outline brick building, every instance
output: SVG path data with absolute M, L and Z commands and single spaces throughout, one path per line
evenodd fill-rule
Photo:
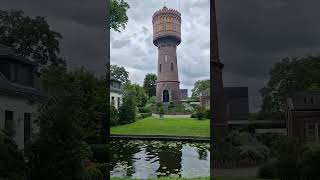
M 287 121 L 287 130 L 288 136 L 293 137 L 299 138 L 307 141 L 311 141 L 320 140 L 320 92 L 310 91 L 305 91 L 303 92 L 297 92 L 292 95 L 292 97 L 288 98 L 287 103 L 286 115 Z
M 158 102 L 168 103 L 171 102 L 180 102 L 181 98 L 181 94 L 179 84 L 180 84 L 178 76 L 177 57 L 176 51 L 178 46 L 181 42 L 181 14 L 177 10 L 171 9 L 166 8 L 168 7 L 163 7 L 161 10 L 157 11 L 153 14 L 152 20 L 153 26 L 153 41 L 154 45 L 158 47 L 158 78 L 156 84 L 156 97 Z

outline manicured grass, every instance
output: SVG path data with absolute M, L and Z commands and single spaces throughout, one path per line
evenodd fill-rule
M 189 118 L 167 118 L 161 119 L 157 117 L 150 117 L 145 119 L 139 120 L 137 122 L 125 125 L 116 126 L 111 128 L 111 134 L 139 135 L 161 135 L 182 136 L 189 136 L 206 137 L 210 137 L 210 127 L 209 120 L 200 120 Z

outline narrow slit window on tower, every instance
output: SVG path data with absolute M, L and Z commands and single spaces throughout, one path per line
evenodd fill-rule
M 167 54 L 165 54 L 165 62 L 169 61 L 168 60 Z
M 161 63 L 159 67 L 159 72 L 161 72 Z
M 166 31 L 166 21 L 167 20 L 163 19 L 163 30 Z
M 173 71 L 173 63 L 171 63 L 171 71 Z

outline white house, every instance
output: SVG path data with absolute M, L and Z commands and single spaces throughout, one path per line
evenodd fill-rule
M 110 104 L 114 106 L 118 109 L 122 103 L 122 85 L 120 81 L 112 77 L 110 80 Z
M 47 96 L 36 87 L 37 85 L 35 71 L 36 64 L 28 60 L 20 58 L 15 54 L 13 50 L 0 44 L 0 130 L 10 130 L 13 132 L 12 137 L 20 149 L 23 149 L 32 139 L 34 134 L 35 136 L 39 130 L 37 123 L 35 123 L 39 103 Z

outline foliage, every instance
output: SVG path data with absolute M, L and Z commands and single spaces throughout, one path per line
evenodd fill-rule
M 59 33 L 52 30 L 50 28 L 44 17 L 40 17 L 38 16 L 34 18 L 25 15 L 23 11 L 9 10 L 11 11 L 4 11 L 0 10 L 0 40 L 1 44 L 3 44 L 16 50 L 16 51 L 22 58 L 26 58 L 31 60 L 41 65 L 54 64 L 59 64 L 64 62 L 59 56 L 59 40 L 63 37 Z
M 141 113 L 141 118 L 143 119 L 149 117 L 153 116 L 152 115 L 152 113 Z
M 192 90 L 192 97 L 199 97 L 201 92 L 205 91 L 210 88 L 210 80 L 206 79 L 208 80 L 199 80 L 195 82 L 194 87 Z
M 152 111 L 147 107 L 139 107 L 139 113 L 149 113 Z
M 134 122 L 136 117 L 136 105 L 137 105 L 135 93 L 134 89 L 129 86 L 127 86 L 129 87 L 124 89 L 123 98 L 123 102 L 121 106 L 119 108 L 119 123 L 121 124 L 125 124 Z
M 151 74 L 151 73 L 146 75 L 143 83 L 143 87 L 148 96 L 151 97 L 156 96 L 156 84 L 157 76 L 155 74 Z
M 299 162 L 300 174 L 301 172 L 300 177 L 302 177 L 302 179 L 320 179 L 320 173 L 319 169 L 320 159 L 320 143 L 318 142 L 314 143 L 307 144 L 302 154 L 301 155 Z
M 267 86 L 261 89 L 260 93 L 263 99 L 263 103 L 261 107 L 263 113 L 283 112 L 285 107 L 286 101 L 289 96 L 296 91 L 312 89 L 319 87 L 320 83 L 320 73 L 319 71 L 320 67 L 319 60 L 320 62 L 320 57 L 307 56 L 302 58 L 285 58 L 280 62 L 276 63 L 272 68 L 270 72 L 270 79 L 268 82 Z
M 203 106 L 200 105 L 196 107 L 195 112 L 195 117 L 200 120 L 204 119 L 206 116 L 206 108 Z
M 215 153 L 218 155 L 215 157 L 220 159 L 227 160 L 233 160 L 248 159 L 255 160 L 259 162 L 262 162 L 268 159 L 270 155 L 270 151 L 269 148 L 261 144 L 254 136 L 250 134 L 245 132 L 231 131 L 225 139 L 225 140 L 221 142 L 217 142 L 217 147 Z
M 257 176 L 260 178 L 265 179 L 275 179 L 277 176 L 276 171 L 277 173 L 276 168 L 276 163 L 277 163 L 275 159 L 271 160 L 270 160 L 263 164 L 259 167 Z
M 211 119 L 211 112 L 209 108 L 206 108 L 205 113 L 205 118 L 207 119 Z
M 64 98 L 66 94 L 74 97 L 78 100 L 75 104 L 71 104 L 73 108 L 77 109 L 81 115 L 78 120 L 80 126 L 84 136 L 97 136 L 106 137 L 106 130 L 105 128 L 108 124 L 107 119 L 107 111 L 108 103 L 104 100 L 108 98 L 106 93 L 107 87 L 105 79 L 100 79 L 96 78 L 94 74 L 90 72 L 83 68 L 68 72 L 64 66 L 58 65 L 51 65 L 46 68 L 42 69 L 42 74 L 41 78 L 44 87 L 49 94 L 60 99 L 60 98 Z
M 110 106 L 110 126 L 113 126 L 118 124 L 119 120 L 119 113 L 117 109 L 113 106 Z
M 25 163 L 24 160 L 22 152 L 20 151 L 14 141 L 3 133 L 1 131 L 0 134 L 0 179 L 15 180 L 24 180 L 26 176 L 27 168 Z
M 271 148 L 272 144 L 277 141 L 281 139 L 281 138 L 285 138 L 284 136 L 276 133 L 272 133 L 268 132 L 268 133 L 257 134 L 256 136 L 257 140 L 263 144 L 264 145 L 270 148 Z
M 278 160 L 276 164 L 277 174 L 280 180 L 292 180 L 299 179 L 299 167 L 298 160 L 302 153 L 304 148 L 303 144 L 299 140 L 291 138 L 283 138 L 285 139 L 280 139 L 272 143 L 272 150 L 274 157 Z
M 118 29 L 122 28 L 124 29 L 128 21 L 127 12 L 127 11 L 130 7 L 128 3 L 123 0 L 110 0 L 110 28 L 116 31 L 120 32 L 120 30 Z
M 131 87 L 129 88 L 132 88 L 135 94 L 134 98 L 135 97 L 136 98 L 137 106 L 140 107 L 144 107 L 146 104 L 148 100 L 148 97 L 146 93 L 145 92 L 144 88 L 137 84 L 133 84 L 131 85 L 127 85 Z
M 83 174 L 81 176 L 81 180 L 103 180 L 103 175 L 99 168 L 98 168 L 94 165 L 92 166 L 88 167 L 87 166 L 84 170 Z
M 122 67 L 115 65 L 111 65 L 110 67 L 111 77 L 112 77 L 118 80 L 123 84 L 125 84 L 130 82 L 129 79 L 129 72 L 123 67 Z
M 54 180 L 59 179 L 63 180 L 72 179 L 79 179 L 84 167 L 83 160 L 84 153 L 82 140 L 84 136 L 82 131 L 79 120 L 82 120 L 82 113 L 75 105 L 79 104 L 81 100 L 81 96 L 75 96 L 71 93 L 66 93 L 58 98 L 51 97 L 46 103 L 41 106 L 39 114 L 40 125 L 41 129 L 39 137 L 33 145 L 31 149 L 31 154 L 29 155 L 31 171 L 31 179 L 36 180 L 41 179 Z
M 109 152 L 109 146 L 106 144 L 90 144 L 93 155 L 92 156 L 94 160 L 101 163 L 108 162 L 109 160 L 110 153 Z
M 164 114 L 164 108 L 161 106 L 159 109 L 159 114 Z

